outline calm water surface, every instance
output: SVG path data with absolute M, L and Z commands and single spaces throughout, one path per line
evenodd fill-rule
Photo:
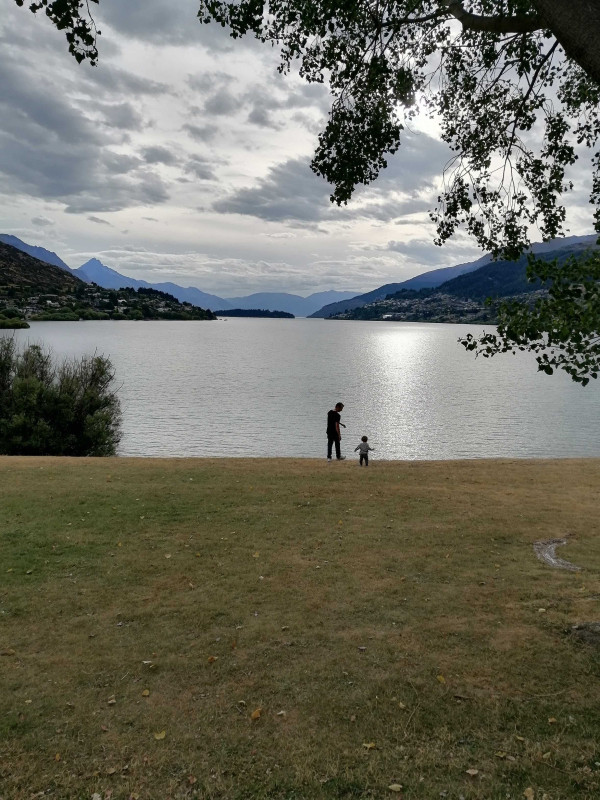
M 599 386 L 580 387 L 561 374 L 549 377 L 536 372 L 534 360 L 527 354 L 477 360 L 456 343 L 458 336 L 467 331 L 480 332 L 481 326 L 346 321 L 231 319 L 214 322 L 128 322 L 32 323 L 30 330 L 14 332 L 18 340 L 48 344 L 58 357 L 97 352 L 110 357 L 115 367 L 123 411 L 123 435 L 119 454 L 142 456 L 280 456 L 325 457 L 325 413 L 338 401 L 344 402 L 342 451 L 349 457 L 363 434 L 368 435 L 377 459 L 438 459 L 492 457 L 561 457 L 600 456 Z

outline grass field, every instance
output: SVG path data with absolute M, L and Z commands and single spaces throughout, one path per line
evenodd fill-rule
M 567 634 L 572 624 L 600 619 L 600 543 L 598 537 L 600 461 L 376 462 L 362 470 L 355 461 L 87 459 L 0 458 L 0 799 L 44 797 L 98 800 L 185 798 L 312 800 L 316 798 L 588 799 L 600 796 L 600 650 Z M 566 536 L 569 543 L 556 554 L 582 567 L 580 573 L 552 568 L 534 557 L 534 541 Z

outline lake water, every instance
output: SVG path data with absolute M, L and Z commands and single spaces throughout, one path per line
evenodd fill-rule
M 109 356 L 115 367 L 123 411 L 123 436 L 119 454 L 131 456 L 274 456 L 324 457 L 326 413 L 337 401 L 345 402 L 342 450 L 349 458 L 362 435 L 368 435 L 377 459 L 442 459 L 492 457 L 600 457 L 599 385 L 581 387 L 562 374 L 549 377 L 538 372 L 530 354 L 476 359 L 457 344 L 458 336 L 470 330 L 478 334 L 482 326 L 299 319 L 288 320 L 232 319 L 212 322 L 126 322 L 32 323 L 30 330 L 14 332 L 19 342 L 39 342 L 50 346 L 57 357 L 96 353 Z

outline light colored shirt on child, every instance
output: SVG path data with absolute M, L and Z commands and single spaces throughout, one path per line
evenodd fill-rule
M 358 449 L 360 452 L 360 454 L 367 454 L 368 452 L 373 450 L 374 449 L 370 446 L 368 442 L 363 442 L 361 441 L 355 449 L 355 453 Z

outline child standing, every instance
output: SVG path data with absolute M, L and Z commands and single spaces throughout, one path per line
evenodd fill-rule
M 358 449 L 360 451 L 359 456 L 359 465 L 362 466 L 364 459 L 365 466 L 369 467 L 368 466 L 368 452 L 375 450 L 368 443 L 368 436 L 363 436 L 359 445 L 355 449 L 355 453 Z

